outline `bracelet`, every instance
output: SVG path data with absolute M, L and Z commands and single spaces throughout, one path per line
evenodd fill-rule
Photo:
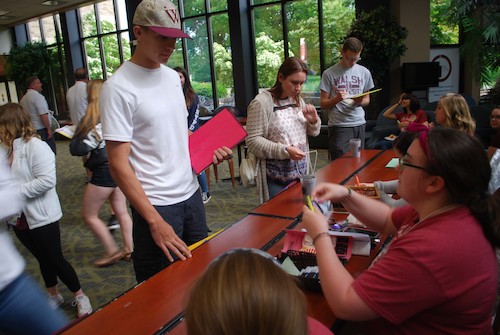
M 327 232 L 322 232 L 318 234 L 313 238 L 312 242 L 313 244 L 313 245 L 321 238 L 325 236 L 329 236 L 331 235 Z

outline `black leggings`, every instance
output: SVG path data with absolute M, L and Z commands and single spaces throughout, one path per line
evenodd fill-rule
M 61 247 L 60 231 L 58 221 L 32 230 L 28 229 L 24 230 L 14 229 L 16 235 L 21 242 L 35 257 L 38 260 L 40 268 L 46 287 L 49 288 L 57 285 L 59 277 L 64 284 L 74 293 L 80 290 L 81 286 L 77 275 L 74 269 L 71 265 L 64 257 Z

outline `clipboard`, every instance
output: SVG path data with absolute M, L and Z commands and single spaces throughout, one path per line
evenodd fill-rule
M 217 149 L 226 146 L 230 148 L 234 147 L 247 137 L 247 133 L 240 123 L 229 110 L 225 109 L 218 113 L 210 120 L 189 136 L 189 149 L 192 167 L 196 174 L 200 173 L 210 165 L 213 161 L 213 152 Z
M 346 99 L 353 99 L 357 98 L 370 94 L 378 92 L 382 90 L 382 88 L 378 88 L 380 89 L 376 89 L 359 94 L 352 96 L 346 97 Z
M 76 126 L 72 125 L 68 125 L 64 126 L 55 130 L 55 132 L 64 136 L 69 139 L 73 139 L 72 138 L 74 135 L 76 128 Z

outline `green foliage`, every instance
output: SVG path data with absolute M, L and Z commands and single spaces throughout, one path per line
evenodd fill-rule
M 9 80 L 14 81 L 21 92 L 24 92 L 27 88 L 25 83 L 26 79 L 32 76 L 36 76 L 40 79 L 42 83 L 48 83 L 49 76 L 48 72 L 49 66 L 49 55 L 45 43 L 37 42 L 32 43 L 28 42 L 22 46 L 16 46 L 11 48 L 6 69 L 6 75 Z
M 431 45 L 454 44 L 459 44 L 459 33 L 458 24 L 456 21 L 452 22 L 446 19 L 449 15 L 452 0 L 435 0 L 430 2 L 430 29 Z
M 324 22 L 324 28 L 325 38 L 324 45 L 327 64 L 335 64 L 340 58 L 340 54 L 339 50 L 343 43 L 344 38 L 347 34 L 349 29 L 355 19 L 355 7 L 354 0 L 323 0 Z
M 319 87 L 321 79 L 321 77 L 318 73 L 318 75 L 309 75 L 307 76 L 307 80 L 302 89 L 302 92 L 312 92 L 319 93 L 320 91 Z
M 352 25 L 347 37 L 356 37 L 362 41 L 364 45 L 364 49 L 362 53 L 362 59 L 361 63 L 370 70 L 376 86 L 382 86 L 384 77 L 386 76 L 389 70 L 391 62 L 396 58 L 403 55 L 407 48 L 404 42 L 408 34 L 408 30 L 400 25 L 389 11 L 383 7 L 379 7 L 369 12 L 362 12 Z
M 200 82 L 192 81 L 191 83 L 194 90 L 199 96 L 203 96 L 212 98 L 213 97 L 212 90 L 212 86 L 211 82 Z M 226 87 L 222 84 L 218 84 L 217 87 L 217 94 L 219 98 L 226 97 L 227 93 Z
M 212 97 L 212 87 L 210 82 L 200 82 L 192 81 L 192 86 L 195 92 L 200 96 Z
M 227 51 L 225 47 L 215 41 L 213 46 L 214 54 L 214 58 L 215 66 L 217 77 L 217 83 L 221 84 L 223 87 L 232 88 L 233 86 L 232 63 L 231 54 Z M 225 96 L 225 92 L 222 96 L 218 94 L 219 98 Z
M 275 42 L 268 36 L 262 32 L 257 37 L 255 42 L 256 48 L 257 62 L 258 84 L 260 88 L 269 88 L 275 83 L 278 70 L 284 59 L 284 49 L 282 41 Z
M 85 40 L 85 50 L 87 55 L 87 59 L 89 74 L 91 79 L 100 79 L 104 78 L 102 71 L 102 65 L 99 47 L 99 40 L 96 38 L 89 38 Z M 107 77 L 111 76 L 121 64 L 119 52 L 118 41 L 115 35 L 108 35 L 103 37 L 104 53 L 104 57 L 106 65 L 106 73 Z M 95 23 L 95 16 L 94 12 L 90 12 L 83 17 L 83 26 L 88 28 L 86 34 L 88 36 L 92 36 L 97 34 L 97 31 Z M 130 48 L 127 40 L 122 39 L 124 58 L 126 60 L 130 58 Z M 101 23 L 102 31 L 111 31 L 115 30 L 114 24 L 108 21 L 104 20 Z
M 492 85 L 491 73 L 496 73 L 500 65 L 500 4 L 495 0 L 485 0 L 481 1 L 473 0 L 451 0 L 453 9 L 448 19 L 452 22 L 459 22 L 463 29 L 464 38 L 461 48 L 462 53 L 471 60 L 473 74 L 475 79 L 479 81 L 484 85 Z

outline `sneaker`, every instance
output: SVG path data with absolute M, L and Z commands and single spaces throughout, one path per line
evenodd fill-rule
M 64 299 L 62 295 L 59 293 L 55 296 L 53 296 L 49 294 L 47 297 L 47 302 L 51 308 L 55 310 L 56 309 L 61 305 L 64 303 Z
M 109 219 L 108 220 L 108 224 L 107 222 L 108 228 L 109 230 L 113 230 L 120 229 L 120 226 L 117 220 L 115 215 L 111 215 Z
M 89 299 L 86 295 L 78 295 L 80 296 L 76 296 L 74 301 L 72 302 L 72 306 L 77 306 L 77 313 L 78 317 L 81 317 L 86 315 L 92 313 L 93 310 Z
M 203 204 L 207 204 L 210 201 L 211 197 L 210 193 L 208 192 L 202 192 L 202 198 Z

